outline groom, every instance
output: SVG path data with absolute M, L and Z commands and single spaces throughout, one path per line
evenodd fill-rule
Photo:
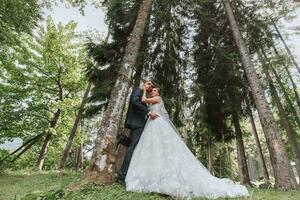
M 125 127 L 130 129 L 130 140 L 131 140 L 130 144 L 127 149 L 123 163 L 119 172 L 116 178 L 116 181 L 121 183 L 125 183 L 125 179 L 129 166 L 133 152 L 139 140 L 144 128 L 144 126 L 148 117 L 152 119 L 158 118 L 158 114 L 154 112 L 150 112 L 150 111 L 146 104 L 141 101 L 142 95 L 144 90 L 138 87 L 134 87 L 131 95 L 128 109 L 125 122 Z M 150 80 L 149 80 L 144 83 L 144 88 L 148 91 L 146 92 L 151 92 L 153 85 L 152 81 Z

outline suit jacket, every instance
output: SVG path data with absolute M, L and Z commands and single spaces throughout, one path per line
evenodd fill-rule
M 134 87 L 131 95 L 128 109 L 125 122 L 125 127 L 128 128 L 132 129 L 135 128 L 139 128 L 144 127 L 146 120 L 147 114 L 149 113 L 149 109 L 146 104 L 141 101 L 143 90 L 138 87 Z

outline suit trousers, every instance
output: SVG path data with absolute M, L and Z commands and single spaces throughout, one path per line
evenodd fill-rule
M 131 140 L 130 144 L 127 149 L 123 162 L 123 163 L 120 170 L 118 174 L 118 179 L 125 181 L 125 179 L 130 163 L 133 153 L 135 148 L 138 143 L 144 128 L 145 127 L 142 127 L 138 128 L 132 128 L 130 134 L 130 140 Z

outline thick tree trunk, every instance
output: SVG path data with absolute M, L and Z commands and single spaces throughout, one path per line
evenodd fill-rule
M 87 98 L 91 88 L 92 84 L 93 83 L 89 82 L 84 94 L 83 98 L 76 117 L 72 128 L 69 135 L 69 138 L 65 147 L 61 161 L 59 166 L 59 170 L 63 170 L 64 169 L 67 158 L 72 144 L 76 134 L 77 129 L 81 119 L 83 111 L 84 111 L 84 107 L 86 103 Z
M 125 157 L 126 152 L 127 148 L 127 147 L 121 144 L 120 143 L 117 149 L 117 150 L 116 154 L 117 153 L 115 166 L 117 173 L 121 168 L 122 164 Z M 126 128 L 123 128 L 122 133 L 123 131 L 123 134 L 129 137 L 130 135 L 130 130 Z
M 236 141 L 237 153 L 238 163 L 240 175 L 240 180 L 241 184 L 248 186 L 251 186 L 247 162 L 245 151 L 242 134 L 237 113 L 234 111 L 232 115 L 232 117 L 235 129 Z
M 258 76 L 256 73 L 253 63 L 250 58 L 249 53 L 234 16 L 231 4 L 228 0 L 223 0 L 224 5 L 228 16 L 231 29 L 241 57 L 241 61 L 245 70 L 246 75 L 249 83 L 256 107 L 258 111 L 262 124 L 268 146 L 271 161 L 274 172 L 275 180 L 275 187 L 279 189 L 292 189 L 297 188 L 297 183 L 293 172 L 289 162 L 288 155 L 286 151 L 278 130 L 276 126 L 275 120 L 267 101 L 262 87 L 260 84 Z
M 127 147 L 121 144 L 118 144 L 117 146 L 116 153 L 116 157 L 115 168 L 116 172 L 119 172 L 123 163 L 127 149 Z M 130 129 L 123 127 L 122 127 L 120 131 L 120 133 L 121 133 L 128 137 L 130 136 Z M 127 96 L 125 107 L 126 109 L 123 110 L 127 110 L 129 105 L 131 93 L 131 88 L 130 91 Z M 122 115 L 124 119 L 125 117 L 125 113 L 124 111 Z M 136 77 L 138 79 L 142 77 Z
M 288 53 L 290 57 L 298 72 L 300 73 L 300 68 L 296 60 L 295 59 L 295 58 L 287 45 L 277 26 L 275 22 L 273 22 L 273 25 L 277 33 L 277 34 L 281 40 L 284 45 L 286 50 Z
M 269 84 L 270 90 L 271 93 L 274 99 L 276 106 L 278 110 L 281 121 L 284 128 L 287 134 L 289 143 L 291 146 L 292 152 L 294 156 L 295 160 L 297 173 L 300 178 L 300 152 L 299 145 L 298 147 L 296 136 L 295 138 L 296 133 L 295 131 L 289 122 L 288 117 L 286 113 L 280 100 L 280 98 L 277 92 L 274 84 L 267 68 L 266 69 L 266 65 L 264 62 L 261 55 L 259 57 L 263 65 L 263 70 Z
M 106 184 L 112 183 L 114 181 L 115 167 L 115 158 L 116 138 L 125 103 L 133 73 L 133 68 L 135 67 L 144 32 L 147 20 L 151 10 L 152 4 L 152 0 L 144 0 L 140 8 L 134 28 L 125 51 L 124 58 L 120 69 L 119 74 L 111 94 L 107 109 L 104 114 L 102 122 L 95 141 L 95 146 L 89 167 L 86 174 L 81 180 L 80 185 L 91 182 Z
M 280 88 L 283 93 L 287 103 L 288 103 L 289 106 L 291 111 L 294 116 L 296 122 L 299 128 L 300 128 L 300 120 L 298 116 L 297 112 L 289 95 L 286 91 L 286 90 L 282 82 L 280 77 L 277 72 L 273 67 L 272 65 L 269 65 L 270 69 L 275 76 L 277 82 Z M 263 55 L 266 60 L 267 58 L 267 57 L 264 51 L 262 51 L 262 55 Z
M 44 163 L 45 157 L 47 153 L 48 148 L 52 135 L 51 131 L 47 131 L 45 135 L 45 138 L 42 147 L 40 151 L 39 157 L 37 161 L 36 166 L 37 170 L 42 170 L 42 168 Z M 50 123 L 50 128 L 54 129 L 56 125 L 60 116 L 61 112 L 61 111 L 59 108 L 54 114 L 53 118 Z
M 288 65 L 283 64 L 283 66 L 285 70 L 286 71 L 289 78 L 292 84 L 293 89 L 295 96 L 297 104 L 300 110 L 300 98 L 298 93 L 297 86 L 287 66 Z M 280 55 L 275 46 L 273 44 L 273 47 L 274 51 L 277 56 L 281 56 Z
M 138 87 L 140 86 L 142 71 L 143 73 L 143 63 L 140 63 L 137 65 L 136 72 L 134 75 L 133 79 L 134 81 L 133 85 L 134 87 Z
M 269 175 L 266 164 L 263 154 L 261 146 L 258 135 L 254 119 L 251 111 L 249 107 L 248 109 L 250 120 L 251 125 L 252 129 L 252 133 L 254 137 L 257 149 L 258 156 L 259 160 L 260 167 L 262 171 L 262 174 L 264 182 L 267 183 L 269 182 Z

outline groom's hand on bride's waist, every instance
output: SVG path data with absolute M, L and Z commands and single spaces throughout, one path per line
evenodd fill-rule
M 148 115 L 153 121 L 155 119 L 160 116 L 155 112 L 151 111 L 153 112 L 149 112 Z

